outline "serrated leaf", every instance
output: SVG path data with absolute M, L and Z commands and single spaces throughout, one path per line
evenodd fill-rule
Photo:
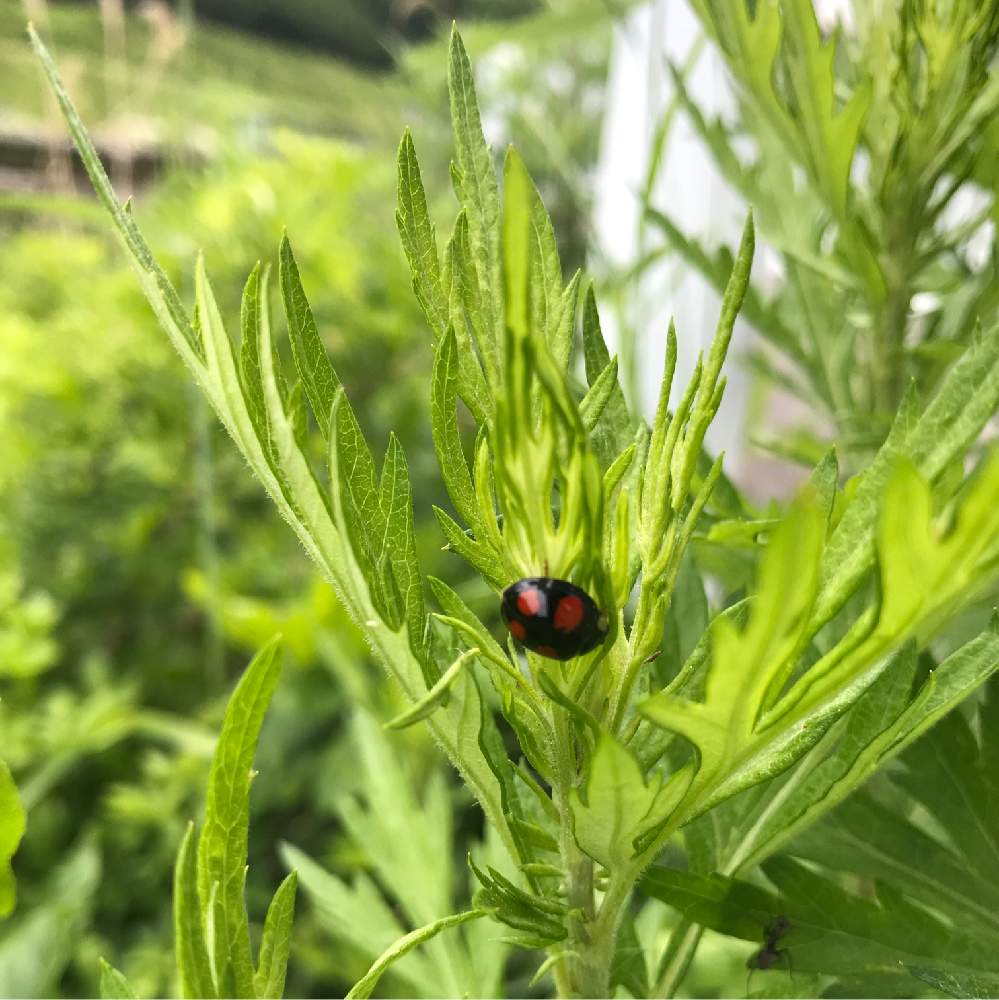
M 276 468 L 268 421 L 268 417 L 260 370 L 259 351 L 260 331 L 262 324 L 270 322 L 265 313 L 268 308 L 267 271 L 262 276 L 259 261 L 251 272 L 245 285 L 241 303 L 241 340 L 239 362 L 239 372 L 247 414 L 272 468 Z
M 457 383 L 459 360 L 456 337 L 450 328 L 437 347 L 433 368 L 431 392 L 431 412 L 433 439 L 442 475 L 454 508 L 470 527 L 478 524 L 478 509 L 468 464 L 462 449 L 457 419 Z
M 517 172 L 522 189 L 528 224 L 526 247 L 527 279 L 530 328 L 537 337 L 545 338 L 559 368 L 566 370 L 571 344 L 571 324 L 568 328 L 563 323 L 563 314 L 569 303 L 564 303 L 561 268 L 554 229 L 540 196 L 520 156 L 513 147 L 508 147 L 504 168 L 505 183 L 509 183 L 510 172 Z
M 500 367 L 500 350 L 492 329 L 491 306 L 482 300 L 483 292 L 478 265 L 471 246 L 467 213 L 463 209 L 457 216 L 452 234 L 445 251 L 445 271 L 443 277 L 448 294 L 450 319 L 458 337 L 459 356 L 472 358 L 471 344 L 474 343 L 485 379 L 480 390 L 487 402 L 489 395 L 485 382 L 498 386 L 501 380 Z M 483 417 L 466 398 L 467 403 L 480 424 L 484 422 Z M 459 378 L 464 378 L 470 364 L 459 367 Z M 486 410 L 491 411 L 491 400 Z
M 472 631 L 476 641 L 487 655 L 502 660 L 506 655 L 502 648 L 485 626 L 457 593 L 441 580 L 435 577 L 429 577 L 429 582 L 434 596 L 448 615 L 465 623 Z
M 596 379 L 580 403 L 579 409 L 582 422 L 587 433 L 591 433 L 595 428 L 618 386 L 618 359 L 614 357 Z
M 455 330 L 462 362 L 458 372 L 459 392 L 477 420 L 484 423 L 491 409 L 491 402 L 479 361 L 473 351 L 471 338 L 482 327 L 467 319 L 464 312 L 465 298 L 478 295 L 478 277 L 463 244 L 456 250 L 456 241 L 463 237 L 467 245 L 467 222 L 464 212 L 460 213 L 454 234 L 446 249 L 443 270 L 439 257 L 434 227 L 429 216 L 424 189 L 412 137 L 407 129 L 400 144 L 398 159 L 398 205 L 396 220 L 405 253 L 410 266 L 414 292 L 437 342 L 444 337 L 450 325 Z M 472 307 L 477 320 L 482 310 Z
M 0 918 L 8 916 L 15 906 L 15 882 L 10 862 L 17 849 L 26 828 L 26 815 L 9 769 L 4 762 L 0 759 Z
M 511 152 L 504 161 L 504 176 L 502 227 L 502 270 L 506 327 L 515 340 L 525 340 L 532 332 L 531 269 L 531 250 L 532 238 L 531 199 L 532 182 L 520 157 Z
M 632 442 L 634 430 L 623 392 L 619 383 L 613 387 L 601 419 L 594 430 L 594 446 L 604 468 L 608 467 L 616 456 Z M 592 284 L 587 287 L 584 298 L 582 328 L 584 361 L 587 383 L 591 388 L 612 359 L 603 338 L 595 295 Z
M 281 670 L 278 641 L 276 637 L 253 658 L 230 699 L 209 777 L 204 825 L 199 838 L 197 861 L 197 886 L 202 912 L 209 912 L 213 888 L 217 886 L 217 904 L 214 908 L 214 964 L 219 994 L 225 996 L 254 997 L 253 968 L 244 896 L 251 771 L 258 735 Z
M 379 564 L 389 566 L 399 592 L 408 632 L 410 648 L 415 656 L 423 662 L 427 659 L 424 638 L 426 619 L 422 580 L 416 548 L 412 492 L 406 459 L 402 447 L 394 433 L 390 433 L 388 447 L 382 469 L 379 490 L 379 499 L 385 529 L 378 558 Z
M 320 336 L 300 278 L 299 270 L 289 241 L 286 234 L 282 239 L 279 254 L 279 278 L 288 324 L 289 337 L 296 369 L 317 422 L 325 438 L 330 438 L 330 416 L 336 390 L 340 387 L 340 381 L 334 370 Z
M 28 32 L 32 45 L 55 95 L 83 164 L 98 197 L 110 215 L 145 294 L 157 318 L 185 363 L 194 371 L 203 357 L 202 345 L 187 315 L 179 296 L 153 255 L 130 214 L 117 199 L 99 156 L 67 92 L 47 50 L 33 26 L 28 24 Z
M 392 555 L 385 546 L 387 526 L 373 460 L 356 417 L 341 387 L 335 394 L 330 431 L 330 461 L 331 490 L 339 493 L 339 506 L 346 520 L 343 531 L 350 540 L 354 555 L 360 566 L 374 607 L 392 630 L 398 629 L 405 619 L 400 593 L 391 565 Z
M 922 476 L 932 481 L 955 460 L 963 456 L 999 406 L 999 326 L 971 345 L 945 375 L 932 400 L 919 416 L 915 397 L 911 390 L 903 400 L 891 432 L 872 464 L 859 480 L 831 538 L 824 557 L 822 593 L 815 609 L 815 622 L 825 622 L 839 610 L 870 568 L 874 557 L 874 539 L 879 497 L 900 456 L 908 456 Z
M 409 649 L 408 638 L 390 630 L 366 625 L 379 612 L 371 606 L 367 580 L 362 576 L 348 544 L 336 526 L 346 522 L 341 509 L 333 523 L 331 505 L 339 508 L 339 495 L 327 496 L 315 477 L 311 464 L 299 446 L 284 404 L 287 397 L 266 322 L 260 324 L 258 359 L 270 431 L 270 447 L 259 441 L 246 405 L 236 362 L 201 264 L 199 268 L 199 298 L 213 305 L 203 332 L 213 338 L 211 359 L 177 297 L 145 244 L 131 216 L 117 205 L 100 161 L 36 33 L 31 38 L 48 76 L 95 187 L 114 220 L 146 296 L 171 341 L 255 473 L 307 552 L 334 586 L 353 619 L 361 624 L 376 654 L 407 692 L 421 690 L 421 666 Z M 500 808 L 498 786 L 478 747 L 478 703 L 462 696 L 447 708 L 447 719 L 429 721 L 435 737 L 467 782 L 511 851 L 514 843 Z M 271 451 L 281 474 L 273 469 L 267 453 Z
M 347 1000 L 367 1000 L 388 967 L 420 944 L 432 938 L 442 931 L 469 921 L 479 919 L 487 915 L 485 910 L 472 910 L 440 919 L 431 924 L 417 929 L 402 937 L 381 954 L 365 975 L 347 993 Z
M 442 288 L 439 256 L 434 227 L 430 219 L 425 193 L 415 147 L 408 127 L 404 132 L 398 152 L 398 206 L 396 217 L 402 244 L 410 266 L 416 296 L 436 339 L 445 335 L 449 322 L 450 310 Z
M 473 258 L 480 263 L 478 274 L 481 301 L 485 321 L 483 334 L 498 346 L 502 339 L 503 305 L 499 248 L 500 217 L 498 184 L 491 156 L 483 135 L 470 62 L 457 29 L 453 27 L 449 47 L 448 84 L 456 160 L 453 176 L 457 193 L 467 215 L 469 240 Z
M 102 957 L 100 961 L 100 992 L 101 1000 L 135 1000 L 135 993 L 125 976 L 117 969 L 112 966 Z

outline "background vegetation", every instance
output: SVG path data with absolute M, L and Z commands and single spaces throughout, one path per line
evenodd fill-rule
M 260 916 L 290 864 L 299 869 L 301 893 L 286 995 L 341 995 L 399 934 L 469 903 L 466 851 L 483 838 L 481 819 L 420 728 L 385 734 L 380 725 L 403 707 L 178 365 L 81 184 L 22 33 L 26 10 L 47 33 L 118 183 L 135 192 L 135 215 L 186 297 L 195 250 L 206 252 L 223 312 L 235 316 L 247 265 L 270 257 L 282 226 L 290 232 L 319 326 L 366 431 L 380 441 L 394 428 L 407 449 L 418 515 L 443 499 L 429 433 L 429 333 L 413 293 L 391 211 L 395 198 L 394 146 L 404 124 L 419 124 L 426 182 L 447 176 L 446 106 L 436 5 L 370 5 L 351 37 L 332 13 L 325 33 L 289 4 L 240 24 L 283 39 L 252 38 L 226 27 L 225 4 L 150 6 L 117 19 L 112 6 L 1 3 L 5 183 L 0 198 L 0 698 L 0 749 L 28 814 L 28 832 L 16 856 L 17 908 L 0 926 L 0 996 L 95 995 L 103 956 L 124 972 L 140 996 L 177 993 L 170 908 L 172 865 L 189 819 L 198 814 L 225 702 L 250 652 L 281 630 L 289 659 L 263 731 L 251 804 L 249 913 Z M 928 49 L 927 72 L 888 62 L 898 13 L 888 3 L 838 50 L 836 104 L 808 107 L 792 53 L 777 73 L 793 85 L 771 91 L 759 81 L 761 20 L 726 19 L 728 4 L 697 4 L 707 37 L 724 52 L 741 99 L 737 121 L 713 122 L 700 113 L 676 66 L 677 99 L 731 182 L 755 207 L 761 234 L 780 252 L 787 278 L 775 293 L 753 292 L 746 314 L 760 335 L 754 370 L 809 404 L 809 425 L 793 435 L 753 428 L 785 457 L 814 464 L 833 440 L 851 472 L 877 451 L 910 381 L 928 397 L 979 321 L 987 331 L 996 322 L 996 254 L 971 249 L 996 213 L 994 52 L 999 19 L 987 3 L 927 34 L 930 15 L 915 3 L 910 46 Z M 834 915 L 841 946 L 801 960 L 797 987 L 782 969 L 776 990 L 914 994 L 890 969 L 892 944 L 927 927 L 921 918 L 883 930 L 868 898 L 888 855 L 903 859 L 887 882 L 922 906 L 978 907 L 981 939 L 995 940 L 994 899 L 977 884 L 999 850 L 989 734 L 997 700 L 991 695 L 912 748 L 892 774 L 868 785 L 788 851 L 823 873 L 780 857 L 768 868 L 770 900 L 740 899 L 740 907 L 818 908 Z M 480 99 L 497 145 L 515 139 L 552 212 L 566 274 L 588 258 L 589 176 L 596 158 L 613 4 L 466 4 L 469 17 L 516 16 L 513 21 L 472 21 L 464 31 L 480 69 Z M 687 951 L 666 953 L 659 968 L 620 970 L 621 988 L 639 994 L 674 961 L 690 996 L 743 993 L 748 953 L 724 892 L 698 884 L 715 859 L 692 857 L 686 882 L 647 886 L 651 902 L 635 912 L 630 934 L 652 954 L 679 922 Z M 378 987 L 390 995 L 453 996 L 473 981 L 478 995 L 550 993 L 550 981 L 529 982 L 535 964 L 506 947 L 493 926 L 474 924 L 404 958 Z M 712 610 L 741 596 L 757 562 L 758 540 L 774 510 L 754 510 L 732 488 L 732 522 L 717 515 L 695 541 L 696 564 L 716 581 L 711 603 L 698 586 L 683 587 L 667 625 L 668 661 L 682 663 Z M 627 275 L 603 276 L 619 286 L 672 252 L 722 285 L 732 257 L 683 232 L 648 199 L 648 218 L 667 240 Z M 442 543 L 435 519 L 416 521 L 422 565 L 456 586 L 485 620 L 496 622 L 493 596 Z M 994 598 L 985 593 L 911 669 L 921 673 L 984 626 Z M 845 145 L 866 162 L 863 179 L 829 174 Z M 848 135 L 850 99 L 871 101 L 863 127 Z M 959 190 L 979 199 L 963 217 L 945 213 Z M 927 967 L 924 990 L 963 995 Z M 925 155 L 951 142 L 951 158 Z M 308 36 L 310 52 L 285 47 Z M 748 136 L 754 156 L 737 155 Z

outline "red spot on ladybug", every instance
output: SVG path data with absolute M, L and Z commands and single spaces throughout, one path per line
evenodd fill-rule
M 608 630 L 607 617 L 586 592 L 568 581 L 545 577 L 523 579 L 510 585 L 502 594 L 501 614 L 511 634 L 527 648 L 542 656 L 563 660 L 583 655 L 597 647 L 605 640 Z
M 517 610 L 523 615 L 527 617 L 536 617 L 545 613 L 545 601 L 544 596 L 538 589 L 530 588 L 522 591 L 517 595 L 516 602 Z
M 553 623 L 556 629 L 563 632 L 572 632 L 582 623 L 585 613 L 583 602 L 577 597 L 571 595 L 561 598 L 556 608 Z

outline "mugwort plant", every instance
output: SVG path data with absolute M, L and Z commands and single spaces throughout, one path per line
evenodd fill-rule
M 753 264 L 754 229 L 751 215 L 725 286 L 715 336 L 686 386 L 674 386 L 678 346 L 669 324 L 661 391 L 651 426 L 627 404 L 601 331 L 597 298 L 579 273 L 564 280 L 551 221 L 520 155 L 508 149 L 499 181 L 482 130 L 470 63 L 457 30 L 451 36 L 448 78 L 455 149 L 451 175 L 460 210 L 442 248 L 431 222 L 414 139 L 407 131 L 399 146 L 397 222 L 415 293 L 435 339 L 429 381 L 433 438 L 451 509 L 434 509 L 444 540 L 500 595 L 518 581 L 534 581 L 533 597 L 513 609 L 528 648 L 497 637 L 444 581 L 423 576 L 416 554 L 411 488 L 402 444 L 393 433 L 378 464 L 320 337 L 288 237 L 280 242 L 277 275 L 295 376 L 289 383 L 270 316 L 270 270 L 257 264 L 246 281 L 237 339 L 226 328 L 202 258 L 195 265 L 195 307 L 189 312 L 146 244 L 128 204 L 120 205 L 41 40 L 31 36 L 87 169 L 167 336 L 262 485 L 367 638 L 374 654 L 412 703 L 393 726 L 426 725 L 469 789 L 520 873 L 514 880 L 472 855 L 469 863 L 479 886 L 473 908 L 429 923 L 393 944 L 348 995 L 368 997 L 390 963 L 433 936 L 463 922 L 490 918 L 524 949 L 541 950 L 559 996 L 602 997 L 625 982 L 630 992 L 669 996 L 689 959 L 696 906 L 658 957 L 639 948 L 632 912 L 642 898 L 681 902 L 697 892 L 685 876 L 715 872 L 730 880 L 762 864 L 947 713 L 999 667 L 999 636 L 992 626 L 924 671 L 916 658 L 955 612 L 983 593 L 999 568 L 999 455 L 986 451 L 966 476 L 963 463 L 999 402 L 999 329 L 977 335 L 923 408 L 908 394 L 886 441 L 869 466 L 844 484 L 830 450 L 782 518 L 755 519 L 703 444 L 726 387 L 722 369 Z M 295 889 L 294 875 L 277 891 L 256 965 L 251 955 L 245 910 L 246 804 L 253 743 L 276 675 L 272 646 L 259 653 L 233 698 L 213 768 L 204 828 L 182 844 L 175 891 L 177 955 L 184 990 L 191 996 L 269 996 L 281 993 Z M 760 551 L 752 592 L 718 612 L 685 647 L 675 641 L 679 607 L 706 606 L 692 549 L 709 528 L 752 536 Z M 570 658 L 526 627 L 558 632 L 558 606 L 575 599 L 562 635 L 598 619 Z M 777 902 L 763 894 L 740 933 L 769 947 Z M 657 866 L 667 845 L 683 844 L 690 873 Z M 463 443 L 460 406 L 478 428 L 470 453 Z M 801 922 L 793 915 L 785 949 Z M 579 356 L 587 387 L 575 381 Z

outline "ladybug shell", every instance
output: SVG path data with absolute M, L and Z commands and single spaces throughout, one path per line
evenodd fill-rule
M 607 634 L 607 621 L 593 600 L 586 592 L 567 581 L 545 577 L 521 579 L 504 590 L 501 602 L 501 613 L 511 634 L 527 648 L 542 656 L 559 660 L 566 660 L 587 653 L 603 642 Z

